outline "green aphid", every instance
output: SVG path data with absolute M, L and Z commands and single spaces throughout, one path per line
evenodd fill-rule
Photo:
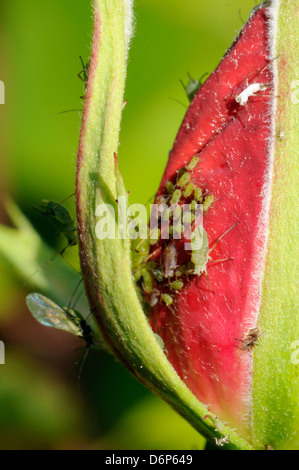
M 75 246 L 78 242 L 76 225 L 74 220 L 71 216 L 68 210 L 59 202 L 43 200 L 41 206 L 42 210 L 35 208 L 41 213 L 47 216 L 53 225 L 57 230 L 59 236 L 64 236 L 67 241 L 67 245 L 60 254 L 63 255 L 64 251 L 70 246 Z
M 159 283 L 163 282 L 165 278 L 164 277 L 162 270 L 159 268 L 155 268 L 151 270 L 153 276 L 154 276 L 158 283 Z
M 170 200 L 170 204 L 173 205 L 171 204 L 176 204 L 180 201 L 182 193 L 181 194 L 181 190 L 177 189 L 173 192 L 173 193 Z
M 177 180 L 179 180 L 179 179 L 186 171 L 184 167 L 180 168 L 177 172 Z
M 183 217 L 183 223 L 186 224 L 190 224 L 192 220 L 192 215 L 195 215 L 193 214 L 192 213 L 192 212 L 188 210 L 189 211 L 185 210 Z
M 131 246 L 132 271 L 137 282 L 140 279 L 141 275 L 141 270 L 149 255 L 150 246 L 150 242 L 149 238 L 145 239 L 136 238 L 138 239 L 134 240 Z
M 175 271 L 175 276 L 178 277 L 183 276 L 188 270 L 188 265 L 186 264 L 182 265 Z
M 151 261 L 147 263 L 147 268 L 150 272 L 151 271 L 155 269 L 156 269 L 157 265 L 157 263 L 155 261 Z
M 191 176 L 190 173 L 186 172 L 179 178 L 179 180 L 177 182 L 177 186 L 180 187 L 182 187 L 186 185 L 189 181 Z
M 207 75 L 207 73 L 206 73 L 202 75 L 202 77 L 198 80 L 197 80 L 191 77 L 190 73 L 189 76 L 189 81 L 186 86 L 181 80 L 181 82 L 185 90 L 187 96 L 190 102 L 191 102 L 193 98 L 201 86 L 202 84 L 202 80 L 205 75 Z
M 195 156 L 191 159 L 191 160 L 186 167 L 186 168 L 188 171 L 192 171 L 195 168 L 198 163 L 199 159 L 199 157 Z
M 202 196 L 202 191 L 200 187 L 197 187 L 194 191 L 194 197 L 196 201 L 201 203 L 203 199 Z
M 173 298 L 168 294 L 164 293 L 160 295 L 162 296 L 161 297 L 164 302 L 167 306 L 169 306 L 173 304 Z
M 181 238 L 181 234 L 183 234 L 184 230 L 184 226 L 181 224 L 176 224 L 174 227 L 172 235 L 173 235 L 174 239 L 178 239 Z
M 178 280 L 175 281 L 170 284 L 170 287 L 175 290 L 181 290 L 183 288 L 184 284 L 182 281 Z
M 27 296 L 26 301 L 28 307 L 35 319 L 44 326 L 53 327 L 73 334 L 84 339 L 88 348 L 94 344 L 94 338 L 90 327 L 82 316 L 78 311 L 68 308 L 59 306 L 50 299 L 39 293 L 32 293 Z
M 209 209 L 213 202 L 213 195 L 208 195 L 205 199 L 203 203 L 203 212 L 205 212 Z
M 178 203 L 174 209 L 173 214 L 173 219 L 175 219 L 175 220 L 180 218 L 181 217 L 182 209 L 182 208 Z
M 198 240 L 195 239 L 194 243 L 195 249 L 192 249 L 191 260 L 194 265 L 193 272 L 193 274 L 200 276 L 203 272 L 206 272 L 206 266 L 209 259 L 209 243 L 206 231 L 202 228 L 202 236 L 198 235 Z M 196 245 L 199 240 L 201 243 L 201 247 L 198 249 L 196 249 Z
M 209 248 L 209 244 L 208 237 L 206 231 L 202 228 L 202 234 L 194 232 L 195 236 L 193 241 L 191 244 L 192 249 L 191 260 L 190 266 L 188 268 L 188 272 L 200 276 L 203 272 L 207 273 L 207 264 L 210 259 L 210 254 L 215 248 L 222 238 L 235 227 L 240 223 L 238 222 L 233 225 L 227 230 L 216 240 L 211 248 Z M 228 261 L 233 259 L 228 257 L 227 259 L 219 260 L 217 261 Z M 200 248 L 196 248 L 199 243 Z
M 163 212 L 161 217 L 163 221 L 166 221 L 170 219 L 172 215 L 172 211 L 167 207 Z
M 197 207 L 197 201 L 194 199 L 193 199 L 190 204 L 191 211 L 195 211 Z
M 154 334 L 155 338 L 162 350 L 164 351 L 165 347 L 165 345 L 163 340 L 160 336 L 159 334 L 155 333 Z
M 174 185 L 171 181 L 167 181 L 166 184 L 166 190 L 168 194 L 172 194 L 172 193 L 174 189 Z
M 154 229 L 153 229 L 150 234 L 150 245 L 155 245 L 158 241 L 160 237 L 160 229 L 158 228 Z
M 151 293 L 153 288 L 152 281 L 152 277 L 150 273 L 147 269 L 143 268 L 141 272 L 142 282 L 142 286 L 144 291 L 148 294 L 150 294 Z
M 194 189 L 194 184 L 192 183 L 188 183 L 183 193 L 183 196 L 186 198 L 190 197 L 193 193 Z

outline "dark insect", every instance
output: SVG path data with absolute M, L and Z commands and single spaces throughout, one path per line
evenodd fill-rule
M 90 327 L 86 322 L 86 321 L 78 311 L 65 307 L 58 306 L 55 302 L 43 295 L 38 293 L 32 293 L 27 296 L 26 299 L 27 306 L 34 317 L 38 322 L 45 326 L 52 327 L 71 333 L 85 340 L 87 349 L 94 344 L 94 338 Z
M 78 76 L 85 86 L 85 91 L 87 87 L 88 77 L 89 75 L 90 61 L 87 61 L 85 65 L 84 62 L 81 56 L 79 56 L 81 62 L 82 68 L 82 69 L 78 74 Z M 84 96 L 79 97 L 84 100 L 85 96 Z
M 63 236 L 67 239 L 67 244 L 65 248 L 60 252 L 61 256 L 69 246 L 74 246 L 78 243 L 76 226 L 74 221 L 69 212 L 61 203 L 57 202 L 44 200 L 42 202 L 41 209 L 35 208 L 39 212 L 44 215 L 48 216 L 51 222 L 57 230 L 59 236 Z
M 261 335 L 265 333 L 266 332 L 260 333 L 259 327 L 255 327 L 255 328 L 250 329 L 248 333 L 244 339 L 240 339 L 236 338 L 236 340 L 241 342 L 243 343 L 242 350 L 251 350 L 256 344 Z

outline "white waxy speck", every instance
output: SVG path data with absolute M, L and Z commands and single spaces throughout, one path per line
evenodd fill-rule
M 249 85 L 242 91 L 242 92 L 235 97 L 235 101 L 242 106 L 245 106 L 247 103 L 249 98 L 254 96 L 255 94 L 265 90 L 269 87 L 268 86 L 267 84 L 257 83 L 253 83 Z

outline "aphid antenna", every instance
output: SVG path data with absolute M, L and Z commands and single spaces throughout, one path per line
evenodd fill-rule
M 213 260 L 209 260 L 209 267 L 211 267 L 211 265 L 216 265 L 216 264 L 225 262 L 229 261 L 233 261 L 235 259 L 232 257 L 228 258 Z
M 268 61 L 270 62 L 260 70 L 256 77 L 257 78 L 269 67 L 270 67 L 271 64 L 281 56 L 279 55 L 276 56 L 276 57 Z M 269 85 L 270 87 L 270 84 Z
M 147 234 L 146 238 L 142 239 L 141 240 L 137 246 L 135 247 L 135 251 L 138 252 L 139 252 L 138 250 L 143 243 L 147 240 L 154 231 L 158 229 L 158 225 L 157 227 L 155 227 L 149 232 Z
M 207 281 L 213 295 L 215 295 L 215 292 L 212 286 L 209 276 L 207 271 L 204 272 L 204 273 L 206 277 Z M 199 280 L 199 278 L 200 276 L 197 276 L 198 280 L 197 278 L 197 284 Z
M 74 309 L 76 304 L 78 300 L 77 298 L 76 302 L 72 305 L 72 303 L 77 292 L 80 286 L 83 281 L 83 276 L 78 282 L 71 296 L 70 300 L 68 304 L 68 309 L 69 311 L 72 307 Z
M 181 101 L 175 98 L 170 97 L 169 99 L 172 101 L 177 103 L 181 105 L 186 109 L 188 108 L 188 105 L 187 105 Z M 179 81 L 183 84 L 182 80 Z
M 75 191 L 74 193 L 71 194 L 67 196 L 57 203 L 52 209 L 53 210 L 55 210 L 57 206 L 58 207 L 60 205 L 61 205 L 67 200 L 76 195 Z
M 51 258 L 45 262 L 34 271 L 25 282 L 23 285 L 24 287 L 28 285 L 28 284 L 31 280 L 37 273 L 43 269 L 49 264 L 57 259 L 61 254 L 62 253 L 58 252 Z M 63 250 L 65 251 L 65 250 L 67 247 Z
M 241 13 L 241 9 L 239 9 L 238 14 L 239 17 L 243 25 L 245 24 L 245 22 L 242 17 Z
M 149 255 L 145 261 L 145 263 L 149 262 L 153 257 L 160 254 L 161 256 L 161 253 L 162 247 L 160 246 L 151 253 Z M 161 263 L 161 260 L 160 261 Z
M 211 248 L 210 250 L 209 248 L 209 253 L 210 253 L 215 249 L 217 245 L 224 236 L 228 233 L 235 227 L 238 225 L 239 225 L 240 221 L 239 221 L 234 224 L 228 229 L 220 236 L 218 237 Z
M 172 348 L 167 348 L 167 347 L 170 343 L 174 341 L 174 338 L 171 339 L 164 344 L 164 348 L 163 349 L 167 351 L 170 349 L 174 349 Z
M 68 109 L 70 110 L 66 110 L 58 112 L 53 114 L 52 116 L 55 116 L 64 114 L 74 112 L 81 112 L 82 114 L 83 110 L 84 109 Z
M 85 352 L 83 357 L 81 361 L 80 367 L 78 372 L 77 383 L 78 391 L 80 391 L 80 381 L 84 364 L 85 364 L 87 358 L 91 345 L 87 345 L 85 349 Z

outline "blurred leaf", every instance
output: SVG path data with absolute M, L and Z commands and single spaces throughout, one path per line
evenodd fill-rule
M 168 405 L 155 396 L 149 396 L 138 402 L 135 406 L 131 408 L 115 427 L 103 439 L 107 449 L 123 449 L 148 450 L 152 449 L 159 450 L 200 450 L 204 448 L 205 443 L 205 439 Z M 104 445 L 100 441 L 99 445 Z
M 68 305 L 74 290 L 78 284 L 81 278 L 80 274 L 68 266 L 66 262 L 53 250 L 47 246 L 22 213 L 14 203 L 10 202 L 7 206 L 8 213 L 16 228 L 0 225 L 0 258 L 8 264 L 17 274 L 20 279 L 24 281 L 26 286 L 39 290 L 48 295 L 60 305 Z M 83 310 L 83 313 L 89 311 L 88 305 L 86 299 L 81 298 L 78 306 L 78 310 Z
M 0 433 L 1 437 L 0 444 L 0 449 L 32 449 L 55 448 L 61 445 L 61 439 L 65 439 L 65 447 L 71 444 L 72 440 L 78 441 L 86 432 L 86 421 L 85 412 L 82 405 L 71 391 L 63 383 L 59 384 L 54 378 L 25 357 L 6 350 L 6 364 L 1 366 L 0 399 Z

